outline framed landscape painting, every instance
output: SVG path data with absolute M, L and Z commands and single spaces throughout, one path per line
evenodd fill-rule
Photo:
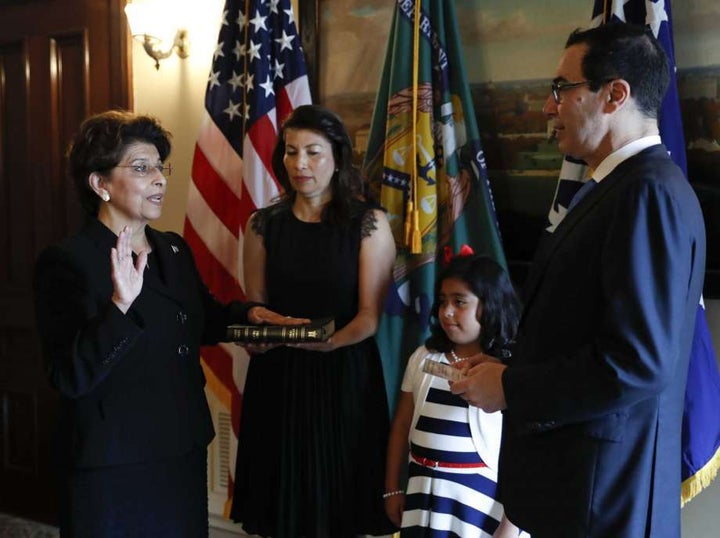
M 566 38 L 573 29 L 589 26 L 593 1 L 557 0 L 530 2 L 522 0 L 454 0 L 463 49 L 465 65 L 490 176 L 496 211 L 508 262 L 516 284 L 521 284 L 547 219 L 562 159 L 554 143 L 548 141 L 549 123 L 541 111 Z M 396 1 L 387 0 L 299 0 L 306 52 L 310 49 L 315 62 L 311 76 L 315 100 L 337 112 L 345 122 L 353 140 L 358 164 L 363 160 Z M 720 298 L 720 249 L 711 247 L 720 243 L 720 35 L 715 31 L 720 24 L 720 10 L 711 0 L 688 0 L 673 14 L 678 78 L 688 157 L 688 176 L 703 206 L 709 244 L 705 296 Z

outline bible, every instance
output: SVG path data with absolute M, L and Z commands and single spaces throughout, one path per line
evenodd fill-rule
M 273 344 L 286 343 L 325 342 L 335 331 L 334 318 L 320 318 L 311 321 L 310 323 L 297 325 L 245 325 L 235 324 L 227 326 L 226 341 L 253 344 L 261 344 L 268 343 Z
M 422 366 L 422 371 L 445 379 L 451 381 L 460 381 L 466 377 L 462 371 L 448 364 L 438 362 L 433 360 L 425 359 Z

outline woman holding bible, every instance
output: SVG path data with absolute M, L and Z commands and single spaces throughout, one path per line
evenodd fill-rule
M 383 512 L 384 458 L 389 424 L 387 404 L 379 352 L 373 336 L 377 328 L 395 257 L 394 241 L 384 212 L 365 198 L 361 176 L 353 166 L 351 141 L 339 117 L 319 105 L 307 105 L 296 108 L 283 125 L 272 157 L 273 170 L 284 191 L 276 203 L 252 215 L 244 240 L 244 273 L 248 300 L 266 303 L 270 308 L 304 318 L 335 317 L 336 331 L 327 342 L 277 346 L 251 358 L 245 386 L 231 517 L 242 524 L 246 532 L 276 538 L 312 537 L 340 538 L 391 533 L 394 528 Z
M 214 343 L 224 337 L 228 323 L 291 323 L 298 321 L 269 311 L 262 305 L 216 302 L 200 279 L 190 249 L 180 235 L 151 229 L 148 223 L 160 217 L 169 173 L 170 136 L 155 119 L 122 111 L 110 111 L 90 117 L 82 124 L 68 154 L 68 173 L 75 186 L 88 222 L 79 232 L 42 252 L 37 262 L 34 278 L 37 322 L 50 383 L 60 393 L 59 426 L 55 445 L 59 475 L 60 532 L 63 537 L 107 538 L 112 537 L 199 538 L 208 535 L 206 448 L 215 433 L 203 389 L 205 382 L 199 359 L 200 345 Z

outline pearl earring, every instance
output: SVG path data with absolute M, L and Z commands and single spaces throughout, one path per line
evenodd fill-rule
M 110 196 L 108 192 L 106 191 L 102 191 L 100 195 L 101 199 L 106 202 L 109 202 L 110 198 Z

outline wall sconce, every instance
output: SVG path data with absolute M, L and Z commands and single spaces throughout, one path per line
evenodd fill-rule
M 125 5 L 125 12 L 132 36 L 143 44 L 143 48 L 148 55 L 155 60 L 155 68 L 159 70 L 161 60 L 168 58 L 175 51 L 180 58 L 187 58 L 189 54 L 189 42 L 186 29 L 180 28 L 173 16 L 174 10 L 172 4 L 159 1 L 143 0 L 136 0 Z

